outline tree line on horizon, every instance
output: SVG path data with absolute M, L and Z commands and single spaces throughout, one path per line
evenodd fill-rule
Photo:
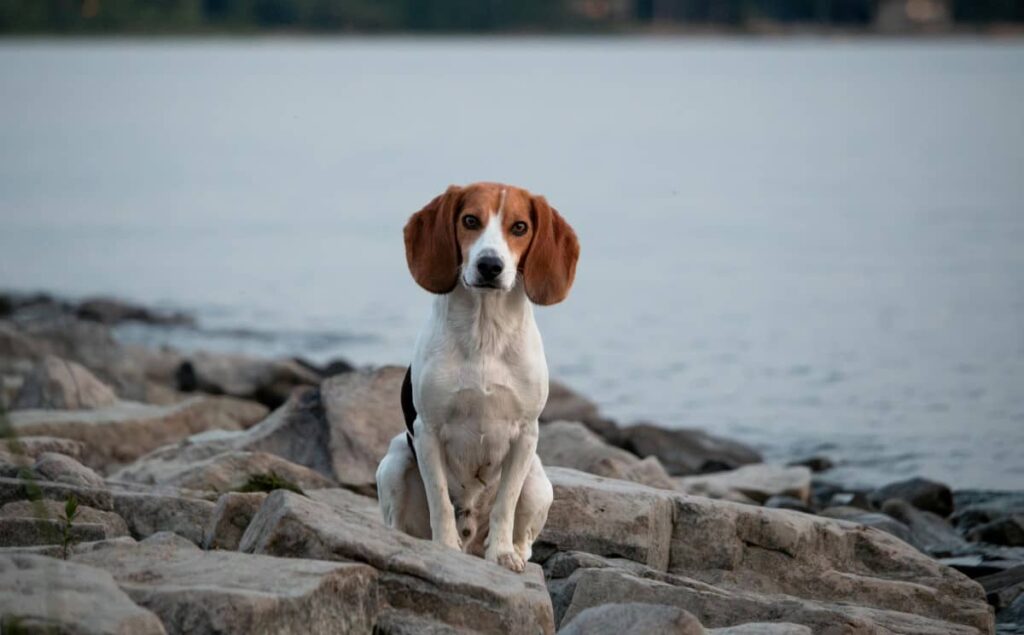
M 611 31 L 671 25 L 720 27 L 742 29 L 754 23 L 770 23 L 862 28 L 872 27 L 884 5 L 892 5 L 895 0 L 0 0 L 0 33 L 172 33 L 294 31 L 303 32 L 440 32 L 461 33 L 488 32 L 570 32 Z M 998 23 L 1024 22 L 1024 0 L 906 0 L 907 12 L 916 1 L 921 7 L 940 6 L 949 24 L 981 26 Z

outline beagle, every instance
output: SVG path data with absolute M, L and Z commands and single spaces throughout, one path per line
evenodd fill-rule
M 554 492 L 536 453 L 539 417 L 548 397 L 548 371 L 542 342 L 531 304 L 550 305 L 565 299 L 573 282 L 580 248 L 573 230 L 544 198 L 515 187 L 487 182 L 462 187 L 452 186 L 412 216 L 403 230 L 408 265 L 415 282 L 436 295 L 428 322 L 418 338 L 401 397 L 409 431 L 394 437 L 375 475 L 381 508 L 386 525 L 490 560 L 521 573 L 532 554 L 532 545 L 545 523 Z

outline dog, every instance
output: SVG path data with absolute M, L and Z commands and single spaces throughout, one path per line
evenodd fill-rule
M 520 573 L 532 554 L 532 544 L 545 524 L 554 493 L 537 454 L 539 416 L 548 398 L 549 375 L 541 337 L 533 316 L 532 304 L 551 305 L 566 299 L 574 280 L 580 245 L 572 228 L 545 199 L 520 188 L 494 183 L 478 183 L 463 187 L 451 186 L 410 218 L 404 229 L 405 254 L 412 277 L 423 288 L 436 295 L 428 322 L 418 339 L 401 395 L 408 431 L 393 438 L 376 474 L 379 501 L 386 525 L 483 558 Z

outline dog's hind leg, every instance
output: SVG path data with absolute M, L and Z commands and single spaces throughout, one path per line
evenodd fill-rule
M 424 487 L 417 464 L 404 432 L 392 439 L 387 453 L 379 465 L 376 474 L 378 496 L 385 524 L 413 536 L 424 539 L 431 539 L 431 533 L 429 512 Z
M 529 472 L 524 482 L 521 494 L 516 507 L 513 535 L 514 548 L 523 561 L 528 561 L 532 555 L 532 545 L 542 530 L 547 518 L 548 512 L 553 500 L 553 488 L 544 471 L 539 457 L 534 454 Z

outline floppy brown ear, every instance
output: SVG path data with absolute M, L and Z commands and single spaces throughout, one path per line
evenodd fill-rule
M 574 280 L 576 266 L 579 255 L 579 243 L 573 230 L 555 209 L 551 208 L 543 196 L 531 196 L 534 236 L 525 258 L 523 274 L 526 293 L 532 302 L 539 305 L 550 305 L 566 299 Z
M 429 292 L 440 294 L 449 293 L 457 284 L 461 253 L 457 243 L 455 223 L 462 195 L 462 188 L 452 185 L 444 193 L 434 198 L 421 210 L 411 216 L 404 229 L 405 251 L 410 272 L 417 283 Z

